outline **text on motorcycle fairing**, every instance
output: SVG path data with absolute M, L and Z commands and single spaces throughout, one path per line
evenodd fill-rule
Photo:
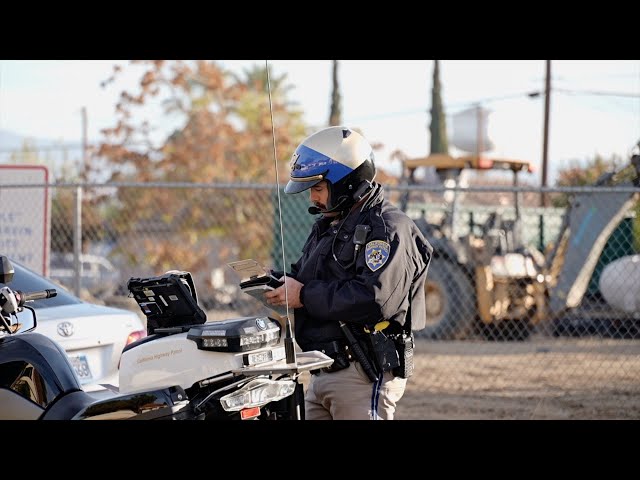
M 182 349 L 173 350 L 172 348 L 172 350 L 160 353 L 154 354 L 153 356 L 149 356 L 138 358 L 136 362 L 138 364 L 145 362 L 154 360 L 158 360 L 162 358 L 180 354 L 182 353 Z

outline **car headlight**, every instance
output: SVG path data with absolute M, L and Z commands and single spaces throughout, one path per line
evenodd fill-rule
M 272 380 L 264 378 L 258 378 L 250 381 L 237 390 L 220 398 L 221 405 L 225 411 L 239 411 L 246 408 L 259 407 L 273 401 L 277 401 L 287 397 L 293 393 L 295 389 L 295 382 L 291 380 Z

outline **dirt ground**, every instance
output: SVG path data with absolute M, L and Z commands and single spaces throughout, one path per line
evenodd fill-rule
M 438 419 L 479 419 L 486 420 L 511 419 L 640 419 L 640 340 L 582 339 L 575 338 L 565 339 L 533 338 L 525 342 L 433 342 L 417 340 L 414 375 L 409 379 L 407 389 L 397 408 L 397 420 Z

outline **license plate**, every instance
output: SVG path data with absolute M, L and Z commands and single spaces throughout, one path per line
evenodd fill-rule
M 92 375 L 85 355 L 78 355 L 69 357 L 72 365 L 78 377 L 82 384 L 92 379 Z

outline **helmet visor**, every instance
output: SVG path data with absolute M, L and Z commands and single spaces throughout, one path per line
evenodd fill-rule
M 324 175 L 316 175 L 311 177 L 295 178 L 291 178 L 285 187 L 283 191 L 287 194 L 294 194 L 299 193 L 312 187 L 324 179 Z

